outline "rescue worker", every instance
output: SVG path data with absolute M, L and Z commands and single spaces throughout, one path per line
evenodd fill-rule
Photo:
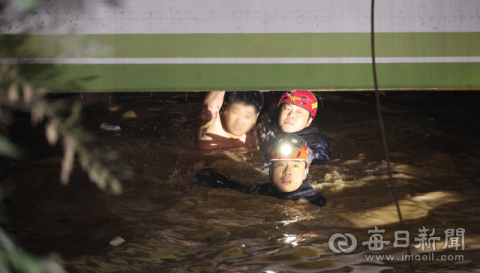
M 232 180 L 220 173 L 215 173 L 213 169 L 209 168 L 200 170 L 196 175 L 199 181 L 199 185 L 214 188 L 231 188 L 246 193 L 257 193 L 262 195 L 271 196 L 281 199 L 287 199 L 296 200 L 302 198 L 313 204 L 321 207 L 325 205 L 326 199 L 319 194 L 317 194 L 307 181 L 310 165 L 313 159 L 312 151 L 301 137 L 293 134 L 284 134 L 277 137 L 272 141 L 272 145 L 268 151 L 268 160 L 270 165 L 269 172 L 270 182 L 261 184 L 247 185 L 242 184 L 238 181 Z
M 284 93 L 279 101 L 280 111 L 277 122 L 269 119 L 264 122 L 265 129 L 264 133 L 260 137 L 262 149 L 266 150 L 270 146 L 269 142 L 278 134 L 285 133 L 294 133 L 301 137 L 306 141 L 309 148 L 313 151 L 314 159 L 320 161 L 329 160 L 332 148 L 328 139 L 325 135 L 320 132 L 316 125 L 311 124 L 317 114 L 318 104 L 314 94 L 305 90 L 296 90 Z

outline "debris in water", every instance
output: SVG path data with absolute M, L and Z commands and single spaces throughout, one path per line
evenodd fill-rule
M 106 123 L 102 123 L 100 126 L 101 129 L 108 131 L 119 131 L 121 130 L 120 126 L 112 125 Z
M 132 110 L 131 110 L 127 112 L 126 112 L 121 116 L 124 118 L 137 118 L 137 117 L 136 113 Z
M 114 238 L 110 241 L 110 245 L 115 246 L 117 246 L 125 242 L 125 241 L 122 237 L 118 236 Z
M 109 107 L 109 111 L 111 112 L 115 112 L 119 110 L 121 107 L 120 105 L 113 105 Z

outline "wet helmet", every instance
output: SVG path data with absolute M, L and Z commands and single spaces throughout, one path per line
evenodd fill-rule
M 312 150 L 308 147 L 306 142 L 302 138 L 297 135 L 293 134 L 281 134 L 275 138 L 272 144 L 269 148 L 268 153 L 268 162 L 283 160 L 302 160 L 306 162 L 308 169 L 314 158 Z
M 313 93 L 310 92 L 305 90 L 294 90 L 292 91 L 288 91 L 282 95 L 278 105 L 279 106 L 283 103 L 289 103 L 303 108 L 309 111 L 311 115 L 312 119 L 314 119 L 316 115 L 318 106 L 317 104 L 317 100 Z

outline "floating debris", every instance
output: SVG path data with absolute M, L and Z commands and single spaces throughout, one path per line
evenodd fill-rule
M 122 237 L 118 236 L 116 237 L 115 237 L 110 241 L 110 245 L 115 246 L 117 246 L 125 242 L 125 241 Z
M 109 111 L 111 112 L 115 112 L 119 110 L 121 107 L 120 105 L 113 105 L 109 107 Z
M 106 123 L 102 123 L 100 126 L 101 129 L 108 131 L 119 131 L 121 130 L 120 126 L 112 125 Z
M 126 112 L 121 116 L 124 118 L 137 118 L 137 117 L 136 113 L 132 110 L 131 110 L 127 112 Z

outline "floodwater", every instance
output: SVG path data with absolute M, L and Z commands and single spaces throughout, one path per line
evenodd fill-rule
M 129 167 L 136 175 L 123 183 L 123 194 L 116 196 L 100 191 L 76 164 L 69 186 L 62 186 L 59 181 L 62 150 L 60 144 L 51 149 L 45 141 L 42 127 L 31 129 L 28 116 L 17 114 L 15 125 L 10 128 L 9 136 L 26 149 L 25 161 L 2 163 L 0 185 L 4 194 L 1 226 L 28 251 L 37 255 L 60 254 L 68 272 L 398 272 L 409 272 L 409 263 L 401 260 L 406 248 L 393 246 L 394 232 L 400 230 L 391 190 L 387 185 L 386 166 L 372 93 L 322 93 L 322 102 L 315 123 L 330 139 L 334 150 L 331 161 L 311 167 L 310 180 L 315 189 L 327 198 L 328 206 L 321 208 L 299 201 L 287 201 L 263 196 L 243 194 L 229 189 L 210 189 L 194 185 L 193 173 L 203 167 L 211 167 L 244 183 L 268 182 L 268 176 L 262 172 L 262 152 L 255 149 L 237 148 L 209 152 L 195 150 L 195 139 L 199 122 L 198 116 L 204 93 L 137 94 L 113 94 L 111 101 L 105 100 L 85 106 L 81 123 L 97 136 L 96 147 L 119 152 L 121 163 Z M 410 234 L 410 247 L 414 255 L 429 253 L 435 244 L 435 260 L 414 262 L 415 272 L 480 272 L 480 200 L 480 161 L 479 114 L 480 92 L 389 92 L 382 97 L 385 124 L 395 183 L 395 192 L 400 202 L 406 227 Z M 336 253 L 328 247 L 329 237 L 336 233 L 349 233 L 356 237 L 358 245 L 351 253 Z M 392 241 L 377 251 L 362 243 L 370 240 L 372 226 L 384 229 L 383 240 Z M 444 233 L 448 228 L 456 230 L 465 229 L 464 243 L 456 250 Z M 440 237 L 422 251 L 419 229 L 428 228 L 428 238 Z M 122 127 L 121 133 L 103 132 L 98 128 L 104 122 Z M 367 260 L 366 255 L 395 255 L 393 260 Z M 124 238 L 126 242 L 116 247 L 108 244 L 116 235 Z M 277 101 L 281 93 L 276 92 L 266 94 L 273 101 Z M 123 118 L 122 114 L 131 110 L 135 112 L 135 118 Z M 440 261 L 442 254 L 451 261 Z

